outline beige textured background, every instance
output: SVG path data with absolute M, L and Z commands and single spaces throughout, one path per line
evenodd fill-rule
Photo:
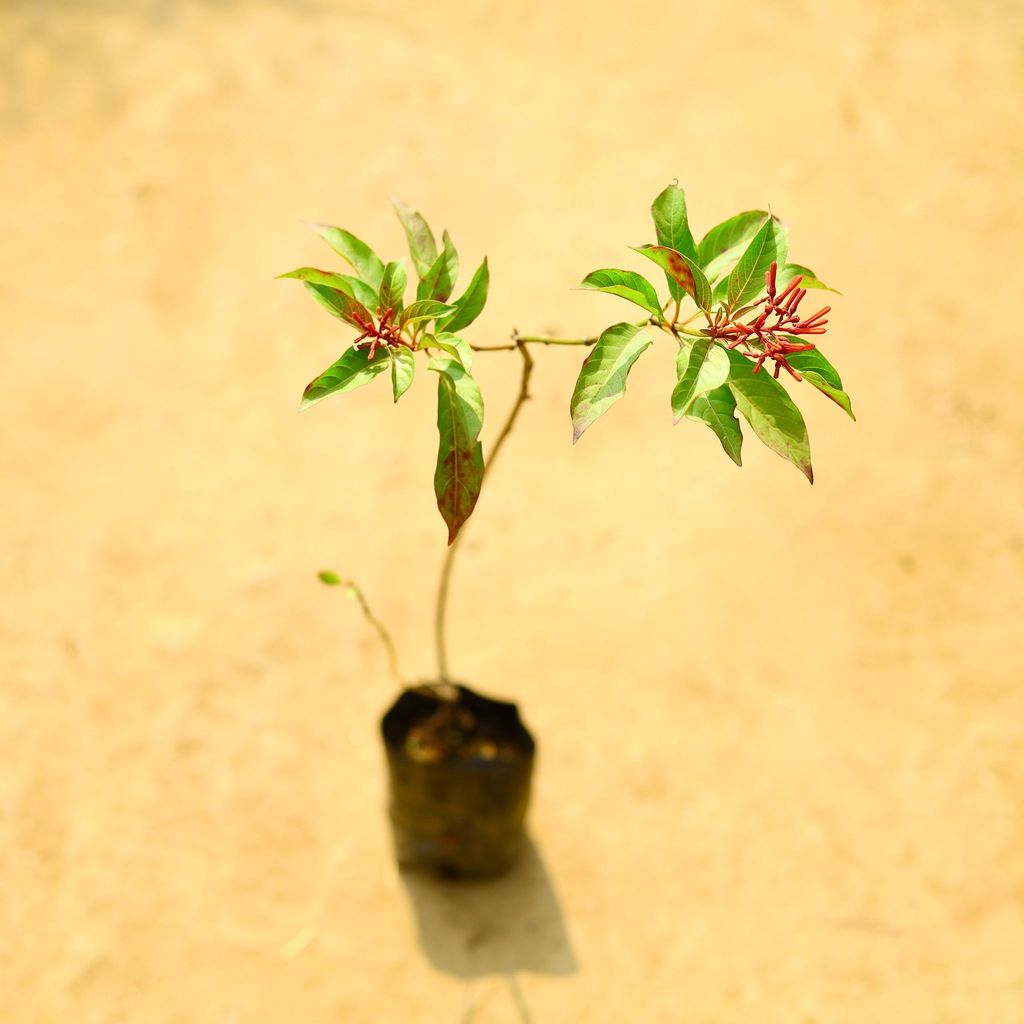
M 1022 216 L 1022 8 L 1015 2 L 563 3 L 6 3 L 0 4 L 0 459 L 5 490 L 0 509 L 0 1022 L 22 1024 L 325 1022 L 807 1024 L 1017 1024 L 1024 1019 L 1023 405 L 1016 313 Z M 313 579 L 327 565 L 356 577 L 395 629 L 409 674 L 429 672 L 432 585 L 444 538 L 432 499 L 433 387 L 418 385 L 396 409 L 379 387 L 295 415 L 300 387 L 340 351 L 344 332 L 278 272 L 332 257 L 297 218 L 341 222 L 394 256 L 403 242 L 386 197 L 397 192 L 453 232 L 468 267 L 490 254 L 493 300 L 471 337 L 498 342 L 510 329 L 588 332 L 621 317 L 616 300 L 568 290 L 591 268 L 632 263 L 625 246 L 647 240 L 649 199 L 675 176 L 686 186 L 698 230 L 739 209 L 768 203 L 790 223 L 795 257 L 844 289 L 828 343 L 861 417 L 855 426 L 815 392 L 804 395 L 819 482 L 813 487 L 751 438 L 739 472 L 699 427 L 669 425 L 670 353 L 653 351 L 638 366 L 627 398 L 573 450 L 566 408 L 579 353 L 538 351 L 535 398 L 476 513 L 455 583 L 455 667 L 465 680 L 520 700 L 543 745 L 529 862 L 499 886 L 451 889 L 399 877 L 390 859 L 375 720 L 391 696 L 382 656 L 351 604 Z M 479 359 L 492 428 L 516 388 L 514 355 Z

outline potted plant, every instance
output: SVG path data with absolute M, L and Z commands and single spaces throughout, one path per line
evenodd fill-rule
M 838 373 L 816 345 L 827 326 L 828 305 L 808 315 L 801 307 L 809 289 L 830 290 L 810 269 L 788 261 L 787 230 L 779 219 L 763 210 L 744 211 L 715 226 L 697 242 L 689 228 L 684 191 L 673 183 L 651 205 L 656 241 L 634 249 L 664 273 L 665 296 L 642 273 L 606 267 L 585 276 L 582 287 L 615 295 L 637 306 L 644 316 L 612 325 L 595 338 L 570 339 L 513 335 L 507 344 L 478 345 L 462 336 L 484 308 L 490 280 L 485 258 L 464 290 L 453 300 L 460 259 L 447 231 L 439 245 L 423 216 L 401 203 L 394 203 L 407 237 L 412 274 L 403 258 L 385 263 L 368 245 L 341 228 L 317 223 L 311 226 L 351 267 L 353 274 L 304 267 L 281 276 L 302 281 L 314 299 L 356 333 L 341 357 L 305 387 L 302 408 L 386 376 L 396 403 L 415 381 L 417 361 L 436 374 L 439 445 L 434 480 L 437 505 L 448 531 L 448 547 L 439 582 L 436 609 L 437 679 L 404 689 L 381 721 L 390 774 L 390 810 L 399 862 L 454 874 L 487 875 L 508 867 L 521 847 L 535 747 L 513 704 L 491 700 L 451 680 L 445 631 L 450 577 L 463 528 L 472 513 L 483 484 L 529 396 L 534 345 L 573 345 L 588 349 L 569 403 L 574 442 L 623 395 L 631 366 L 658 337 L 675 347 L 677 370 L 670 395 L 674 421 L 689 420 L 709 426 L 735 464 L 741 465 L 741 415 L 759 439 L 814 481 L 806 424 L 779 377 L 816 388 L 853 417 L 851 404 Z M 522 364 L 519 391 L 486 459 L 479 440 L 484 416 L 483 398 L 471 372 L 476 353 L 517 352 Z M 399 679 L 394 643 L 356 585 L 329 571 L 319 575 L 327 585 L 345 584 L 385 643 L 395 678 Z M 414 295 L 407 296 L 409 277 L 415 276 Z

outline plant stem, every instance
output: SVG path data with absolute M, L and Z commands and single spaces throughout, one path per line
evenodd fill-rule
M 527 346 L 531 344 L 574 346 L 594 346 L 599 338 L 567 339 L 533 336 L 524 336 L 514 333 L 511 343 L 498 345 L 470 346 L 475 351 L 518 351 L 522 358 L 522 373 L 519 393 L 484 465 L 482 480 L 486 479 L 506 440 L 510 436 L 522 407 L 529 398 L 529 385 L 534 363 Z M 444 699 L 457 700 L 457 690 L 450 681 L 447 651 L 447 614 L 451 577 L 456 556 L 465 532 L 465 525 L 448 548 L 442 566 L 436 598 L 435 635 L 439 681 L 434 688 Z M 667 325 L 652 318 L 639 322 L 635 326 L 658 326 L 668 330 Z
M 703 331 L 696 331 L 688 329 L 679 324 L 669 324 L 667 325 L 661 325 L 663 329 L 677 337 L 680 335 L 697 338 L 705 338 L 709 336 Z
M 513 342 L 508 344 L 479 346 L 475 345 L 470 347 L 475 351 L 514 351 L 522 345 L 529 344 L 558 345 L 565 346 L 591 346 L 597 343 L 598 338 L 580 339 L 567 339 L 533 336 L 526 337 L 516 335 Z
M 455 557 L 465 532 L 464 526 L 447 550 L 440 577 L 436 600 L 435 633 L 439 677 L 442 687 L 451 687 L 447 654 L 446 625 L 450 582 Z M 526 346 L 532 339 L 515 336 L 513 343 L 503 348 L 518 350 L 523 361 L 519 393 L 484 465 L 482 480 L 486 478 L 503 446 L 512 431 L 522 407 L 529 398 L 529 384 L 534 364 Z M 590 344 L 594 342 L 552 342 L 566 344 Z M 494 350 L 494 346 L 482 350 Z
M 598 338 L 576 339 L 566 339 L 535 336 L 517 336 L 516 341 L 517 346 L 521 344 L 564 345 L 571 346 L 591 346 L 597 343 Z
M 346 588 L 351 596 L 356 599 L 366 620 L 377 632 L 388 655 L 390 672 L 395 682 L 401 685 L 401 679 L 399 671 L 397 653 L 394 643 L 386 627 L 373 613 L 360 587 L 354 581 L 346 581 Z
M 490 470 L 502 447 L 512 430 L 522 406 L 529 398 L 529 384 L 534 364 L 526 345 L 531 339 L 517 337 L 515 346 L 519 351 L 523 361 L 520 389 L 514 404 L 499 435 L 496 439 L 490 454 L 485 463 L 483 473 L 484 479 Z M 574 344 L 594 344 L 597 338 L 590 341 L 576 342 Z M 565 344 L 570 344 L 570 342 L 559 342 Z
M 568 346 L 593 346 L 599 341 L 599 337 L 594 337 L 582 339 L 568 339 L 539 336 L 522 336 L 514 331 L 512 342 L 507 344 L 482 346 L 470 345 L 473 351 L 513 351 L 518 349 L 526 355 L 522 345 L 533 344 Z M 635 323 L 636 327 L 655 326 L 666 327 L 665 321 L 656 319 L 652 317 Z

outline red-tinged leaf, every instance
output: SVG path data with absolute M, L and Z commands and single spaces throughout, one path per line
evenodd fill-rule
M 432 357 L 428 367 L 439 374 L 438 399 L 438 418 L 439 446 L 434 482 L 438 508 L 449 529 L 448 544 L 452 543 L 475 507 L 482 483 L 484 464 L 481 444 L 478 440 L 483 421 L 483 403 L 479 388 L 469 373 L 457 360 L 446 355 Z
M 309 267 L 303 267 L 277 277 L 284 279 L 296 279 L 308 283 L 317 284 L 337 289 L 355 299 L 368 309 L 376 309 L 378 305 L 378 297 L 373 288 L 360 278 Z
M 364 324 L 372 322 L 372 316 L 367 308 L 359 301 L 339 289 L 306 281 L 304 285 L 317 301 L 334 316 L 361 330 Z
M 710 310 L 712 300 L 712 289 L 700 267 L 686 255 L 666 246 L 644 245 L 634 250 L 649 258 L 663 269 L 670 280 L 678 284 L 683 291 L 690 296 L 701 309 Z

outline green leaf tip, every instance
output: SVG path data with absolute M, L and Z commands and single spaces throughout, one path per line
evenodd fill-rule
M 326 585 L 333 586 L 341 585 L 342 581 L 340 576 L 332 571 L 322 570 L 317 574 L 320 581 Z
M 396 260 L 386 264 L 379 293 L 379 305 L 381 309 L 390 309 L 395 313 L 400 314 L 404 306 L 404 294 L 407 283 L 407 274 L 405 268 L 405 259 Z
M 438 254 L 436 240 L 425 218 L 417 211 L 392 195 L 391 202 L 406 234 L 410 253 L 418 278 L 422 281 L 427 275 L 437 258 Z
M 450 297 L 458 276 L 459 258 L 450 236 L 446 230 L 442 235 L 443 243 L 442 249 L 425 273 L 420 274 L 420 280 L 417 289 L 417 300 L 433 299 L 444 302 Z
M 486 303 L 489 285 L 489 267 L 486 255 L 462 296 L 454 302 L 456 311 L 441 325 L 445 331 L 456 332 L 469 326 L 481 313 Z
M 803 377 L 806 382 L 819 391 L 844 410 L 851 419 L 856 421 L 849 395 L 845 392 L 839 373 L 819 348 L 790 354 L 788 361 Z M 801 340 L 791 335 L 787 335 L 788 340 L 795 341 Z
M 307 225 L 324 239 L 331 248 L 349 263 L 356 271 L 359 277 L 375 291 L 379 288 L 384 269 L 384 264 L 371 247 L 347 230 L 327 224 L 307 221 Z
M 666 246 L 684 254 L 690 258 L 696 260 L 697 251 L 688 222 L 685 192 L 675 180 L 665 188 L 653 201 L 651 211 L 659 245 Z
M 800 275 L 803 279 L 801 283 L 801 287 L 808 289 L 824 290 L 839 295 L 843 294 L 840 291 L 826 284 L 818 278 L 815 272 L 804 266 L 793 263 L 787 263 L 779 268 L 777 279 L 777 288 L 781 291 L 795 276 Z
M 727 350 L 731 365 L 728 386 L 733 394 L 737 407 L 759 439 L 777 454 L 791 462 L 813 483 L 813 473 L 808 435 L 804 418 L 784 387 L 765 370 L 755 373 L 748 359 L 734 350 Z
M 718 438 L 724 451 L 738 467 L 742 467 L 742 434 L 736 411 L 736 403 L 728 383 L 694 399 L 685 415 L 687 419 L 703 423 L 711 429 Z
M 726 293 L 729 307 L 735 309 L 756 298 L 764 289 L 765 273 L 773 262 L 780 266 L 785 264 L 788 248 L 788 243 L 784 227 L 776 220 L 770 219 L 761 227 L 748 244 L 727 279 Z

